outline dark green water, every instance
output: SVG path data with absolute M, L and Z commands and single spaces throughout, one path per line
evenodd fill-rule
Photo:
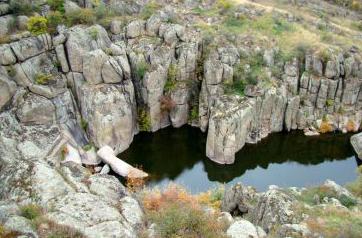
M 274 184 L 282 187 L 297 186 L 310 186 L 322 183 L 327 179 L 331 179 L 341 184 L 352 181 L 356 178 L 357 161 L 349 142 L 350 135 L 338 134 L 332 134 L 315 137 L 306 137 L 300 132 L 271 134 L 256 145 L 246 145 L 236 156 L 236 162 L 232 165 L 218 165 L 205 157 L 206 135 L 201 133 L 199 129 L 186 126 L 179 129 L 166 128 L 155 133 L 142 133 L 136 136 L 130 148 L 118 157 L 133 165 L 140 166 L 151 175 L 149 183 L 152 186 L 158 185 L 163 186 L 171 182 L 182 184 L 192 192 L 200 192 L 216 186 L 220 183 L 232 184 L 238 182 L 254 186 L 260 191 L 267 189 L 268 185 Z

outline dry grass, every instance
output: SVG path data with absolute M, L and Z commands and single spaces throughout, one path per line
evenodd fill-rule
M 20 234 L 19 232 L 11 231 L 7 229 L 1 224 L 0 225 L 0 238 L 14 238 L 19 236 Z
M 189 194 L 186 190 L 179 186 L 171 184 L 162 191 L 158 190 L 153 190 L 145 192 L 143 196 L 143 203 L 148 221 L 156 224 L 156 237 L 168 238 L 175 237 L 187 237 L 191 238 L 195 237 L 214 238 L 221 238 L 225 236 L 223 224 L 217 222 L 216 215 L 218 214 L 210 213 L 205 213 L 199 199 L 199 197 Z
M 127 177 L 126 182 L 126 186 L 128 190 L 129 191 L 135 193 L 133 192 L 137 192 L 143 189 L 145 185 L 146 181 L 146 179 L 145 178 L 141 178 Z
M 61 225 L 53 222 L 45 218 L 41 218 L 36 220 L 35 225 L 37 228 L 37 232 L 39 236 L 39 238 L 86 238 L 83 234 L 76 230 L 67 226 Z
M 161 112 L 164 113 L 170 112 L 174 107 L 175 109 L 176 104 L 173 99 L 169 96 L 161 96 L 160 101 Z
M 174 184 L 170 184 L 169 186 L 162 191 L 156 189 L 151 191 L 147 192 L 147 196 L 144 196 L 143 200 L 143 204 L 146 209 L 151 211 L 155 211 L 159 210 L 170 203 L 173 203 L 178 202 L 191 204 L 195 207 L 198 203 L 196 198 L 191 195 L 183 188 L 179 186 Z
M 358 131 L 358 127 L 357 129 L 356 124 L 353 120 L 350 119 L 350 121 L 349 119 L 346 125 L 346 130 L 349 132 L 354 132 Z
M 322 133 L 326 133 L 333 132 L 334 130 L 333 126 L 327 121 L 322 121 L 320 126 L 319 128 L 319 132 Z

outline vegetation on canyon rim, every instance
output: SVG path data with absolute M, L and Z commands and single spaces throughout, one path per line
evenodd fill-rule
M 271 45 L 278 51 L 276 59 L 282 61 L 271 68 L 263 64 L 263 56 L 257 54 L 240 56 L 240 62 L 233 67 L 235 73 L 231 82 L 225 82 L 225 89 L 229 93 L 244 95 L 245 86 L 249 84 L 254 85 L 260 83 L 265 86 L 278 84 L 276 78 L 280 78 L 283 70 L 283 63 L 297 57 L 301 64 L 306 53 L 319 51 L 325 64 L 331 54 L 348 48 L 353 45 L 361 47 L 362 43 L 360 40 L 352 40 L 349 36 L 349 31 L 339 28 L 340 34 L 335 34 L 329 29 L 329 25 L 333 25 L 337 21 L 341 22 L 351 28 L 359 29 L 362 22 L 349 22 L 345 20 L 316 13 L 312 13 L 300 6 L 295 7 L 291 4 L 287 5 L 289 11 L 295 15 L 295 20 L 286 19 L 280 11 L 273 11 L 249 16 L 237 13 L 238 1 L 228 0 L 218 0 L 210 7 L 206 8 L 196 7 L 190 13 L 196 16 L 193 26 L 201 30 L 204 42 L 204 48 L 203 52 L 207 55 L 211 48 L 215 48 L 216 42 L 219 46 L 225 43 L 225 35 L 227 41 L 238 44 L 236 36 L 253 36 L 260 46 Z M 122 19 L 125 25 L 129 21 L 135 18 L 147 19 L 162 7 L 157 1 L 149 1 L 138 15 L 119 14 L 100 1 L 94 1 L 94 8 L 81 8 L 67 14 L 64 10 L 64 0 L 47 0 L 51 10 L 47 17 L 39 16 L 30 17 L 28 24 L 29 31 L 36 35 L 48 32 L 52 34 L 56 32 L 56 27 L 61 24 L 71 26 L 77 24 L 93 24 L 97 23 L 107 28 L 112 19 Z M 24 0 L 19 1 L 10 1 L 11 12 L 16 15 L 26 14 L 31 16 L 32 12 L 39 12 L 39 7 Z M 361 12 L 360 2 L 355 0 L 332 0 L 329 2 Z M 135 73 L 142 79 L 148 69 L 147 62 L 140 62 Z M 283 0 L 272 2 L 270 7 L 277 7 L 283 10 Z M 175 80 L 168 80 L 164 89 L 169 90 L 175 86 Z M 215 23 L 209 24 L 205 21 L 210 17 L 219 18 Z M 311 25 L 307 22 L 312 17 L 318 20 L 317 24 Z M 177 14 L 171 21 L 177 21 Z M 218 41 L 219 36 L 224 37 Z M 174 69 L 171 64 L 170 70 Z

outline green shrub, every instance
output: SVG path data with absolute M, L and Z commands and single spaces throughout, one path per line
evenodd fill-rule
M 138 122 L 140 131 L 150 131 L 151 129 L 151 119 L 149 114 L 145 109 L 141 108 L 139 108 L 138 111 Z
M 244 81 L 242 80 L 237 80 L 239 81 L 234 81 L 230 83 L 225 83 L 224 87 L 226 95 L 227 94 L 236 94 L 242 96 L 246 95 L 244 94 L 245 86 L 246 86 Z
M 95 23 L 96 22 L 96 18 L 95 13 L 93 9 L 88 8 L 82 9 L 84 8 L 77 10 L 72 12 L 66 13 L 65 18 L 66 16 L 67 24 L 70 26 L 78 24 L 83 24 L 90 25 Z
M 168 71 L 167 80 L 164 88 L 165 92 L 167 92 L 171 91 L 175 89 L 177 84 L 176 81 L 178 70 L 178 68 L 176 64 L 170 64 Z
M 345 195 L 343 193 L 338 199 L 341 203 L 344 206 L 348 208 L 352 207 L 357 205 L 357 201 L 353 198 Z
M 10 12 L 15 15 L 31 15 L 34 11 L 38 11 L 39 9 L 39 7 L 31 3 L 31 1 L 27 0 L 10 0 L 9 5 Z
M 140 61 L 136 67 L 136 74 L 139 79 L 143 79 L 146 73 L 149 68 L 149 66 L 145 61 L 141 61 L 141 63 Z
M 99 33 L 97 28 L 91 28 L 89 32 L 90 35 L 92 39 L 96 41 L 98 38 Z
M 27 26 L 28 30 L 34 35 L 38 35 L 42 34 L 47 33 L 48 28 L 47 24 L 48 22 L 46 18 L 41 16 L 33 16 L 35 17 L 30 17 L 28 21 Z
M 53 77 L 51 74 L 47 74 L 39 73 L 35 76 L 35 81 L 37 84 L 44 85 L 48 84 L 49 82 Z
M 30 220 L 34 220 L 40 217 L 43 213 L 43 211 L 41 207 L 35 204 L 30 204 L 20 207 L 20 215 Z
M 16 76 L 17 73 L 15 67 L 11 65 L 10 66 L 6 66 L 6 69 L 8 76 L 12 78 Z
M 334 106 L 334 100 L 332 99 L 327 99 L 326 102 L 326 106 L 329 107 Z
M 81 118 L 80 123 L 81 128 L 85 131 L 86 131 L 88 127 L 88 123 L 85 119 Z
M 55 11 L 59 11 L 59 12 L 63 13 L 65 12 L 64 7 L 64 0 L 47 0 L 47 4 L 50 6 L 51 10 Z
M 190 121 L 198 120 L 199 116 L 199 107 L 196 103 L 196 105 L 193 105 L 190 111 Z
M 47 24 L 49 33 L 53 34 L 57 32 L 56 31 L 57 26 L 63 24 L 64 18 L 64 17 L 61 12 L 57 11 L 53 11 L 55 12 L 50 12 L 47 17 Z
M 85 151 L 89 151 L 94 147 L 90 144 L 86 144 L 88 145 L 83 146 L 83 148 Z

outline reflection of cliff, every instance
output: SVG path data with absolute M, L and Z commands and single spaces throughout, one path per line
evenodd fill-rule
M 198 129 L 189 127 L 183 127 L 179 129 L 166 128 L 155 133 L 143 133 L 135 137 L 134 141 L 129 149 L 118 156 L 133 165 L 140 165 L 146 171 L 151 174 L 151 179 L 158 181 L 165 178 L 174 179 L 186 169 L 191 169 L 196 163 L 205 158 L 205 137 Z
M 253 169 L 259 166 L 266 169 L 270 163 L 296 162 L 305 165 L 319 164 L 327 160 L 331 161 L 336 160 L 343 160 L 348 157 L 353 156 L 353 152 L 349 143 L 349 139 L 350 135 L 337 134 L 325 135 L 318 137 L 305 137 L 301 132 L 283 133 L 279 133 L 273 134 L 256 145 L 246 145 L 236 156 L 236 162 L 232 165 L 219 165 L 207 159 L 204 154 L 205 142 L 205 136 L 199 130 L 188 127 L 184 127 L 180 129 L 165 129 L 153 134 L 142 134 L 135 137 L 135 141 L 128 150 L 120 155 L 119 157 L 134 165 L 142 165 L 143 169 L 152 175 L 152 180 L 158 181 L 165 178 L 174 179 L 186 169 L 191 169 L 198 162 L 202 160 L 210 181 L 228 182 L 237 177 L 243 175 L 245 171 Z
M 288 134 L 286 133 L 279 133 L 273 134 L 256 145 L 246 145 L 236 156 L 235 164 L 227 166 L 221 166 L 209 161 L 205 161 L 205 168 L 208 174 L 208 178 L 212 181 L 226 182 L 230 181 L 234 178 L 243 175 L 248 170 L 254 169 L 258 166 L 267 169 L 269 164 L 273 163 L 296 162 L 305 165 L 315 165 L 325 161 L 342 160 L 346 159 L 346 158 L 354 155 L 349 142 L 350 135 L 338 134 L 323 135 L 318 137 L 306 137 L 301 132 L 296 131 Z

